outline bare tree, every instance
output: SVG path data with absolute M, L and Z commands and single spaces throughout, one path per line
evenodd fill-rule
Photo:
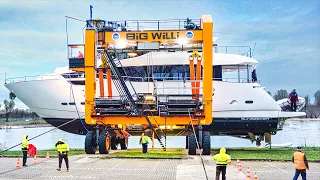
M 308 104 L 308 107 L 311 103 L 310 100 L 309 95 L 307 95 L 303 98 L 305 99 L 306 107 Z
M 288 94 L 289 95 L 287 91 L 283 89 L 281 89 L 277 91 L 273 97 L 275 100 L 276 101 L 286 98 L 288 98 Z
M 272 96 L 272 93 L 269 91 L 266 92 L 271 96 Z
M 14 108 L 15 104 L 13 100 L 8 101 L 8 99 L 7 101 L 5 98 L 4 103 L 5 112 L 6 122 L 10 121 L 8 120 L 9 118 L 10 113 L 14 110 Z
M 308 112 L 310 111 L 308 111 L 310 107 L 311 103 L 310 104 L 310 99 L 308 95 L 307 95 L 304 97 L 305 101 L 305 105 L 304 109 L 305 107 L 306 118 L 308 118 Z
M 320 117 L 320 107 L 319 106 L 311 105 L 307 110 L 309 118 L 316 118 Z
M 320 90 L 319 90 L 314 94 L 315 100 L 314 105 L 318 106 L 319 108 L 320 106 Z

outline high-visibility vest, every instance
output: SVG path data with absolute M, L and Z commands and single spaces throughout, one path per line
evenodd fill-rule
M 229 156 L 226 154 L 217 154 L 216 156 L 215 154 L 214 160 L 216 160 L 216 164 L 225 165 L 227 165 L 228 164 L 230 160 L 230 156 Z
M 54 147 L 58 149 L 58 152 L 62 153 L 66 152 L 70 150 L 69 147 L 70 146 L 66 143 L 62 144 L 58 144 L 57 146 Z
M 22 142 L 22 149 L 27 149 L 28 147 L 28 141 L 25 135 L 24 138 Z
M 299 170 L 302 170 L 307 169 L 306 165 L 304 161 L 304 153 L 300 152 L 296 152 L 293 154 L 294 160 L 295 168 Z
M 142 144 L 144 144 L 148 143 L 148 137 L 147 136 L 143 136 L 142 139 Z

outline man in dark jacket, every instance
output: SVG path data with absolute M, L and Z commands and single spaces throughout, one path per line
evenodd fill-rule
M 252 82 L 257 82 L 257 79 L 256 70 L 255 68 L 252 72 Z
M 297 94 L 295 89 L 293 89 L 293 91 L 289 94 L 289 98 L 288 99 L 290 100 L 291 104 L 291 111 L 294 111 L 295 112 L 297 107 L 296 103 L 299 101 L 298 96 L 298 94 Z

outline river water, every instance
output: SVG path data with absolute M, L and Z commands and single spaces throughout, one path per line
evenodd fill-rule
M 272 136 L 272 144 L 279 144 L 292 143 L 293 148 L 294 147 L 299 145 L 304 146 L 304 145 L 311 146 L 320 146 L 320 121 L 314 120 L 294 120 L 290 121 L 285 122 L 283 130 L 278 132 L 276 135 Z M 60 130 L 56 129 L 44 135 L 28 142 L 31 144 L 33 144 L 39 149 L 48 149 L 54 148 L 54 145 L 59 138 L 61 138 L 67 142 L 71 148 L 83 148 L 85 136 L 71 134 Z M 0 129 L 0 143 L 7 148 L 11 147 L 21 142 L 23 135 L 27 134 L 31 138 L 51 129 L 54 127 L 42 127 L 40 128 L 32 128 L 10 129 Z M 255 147 L 255 143 L 251 143 L 249 140 L 226 136 L 212 136 L 211 141 L 211 146 L 217 148 L 222 146 L 227 147 Z M 185 148 L 185 137 L 174 137 L 170 136 L 172 137 L 167 137 L 166 144 L 167 142 L 167 148 Z M 141 147 L 139 144 L 139 137 L 129 137 L 129 148 L 134 148 Z M 161 147 L 155 139 L 155 147 Z M 264 147 L 264 142 L 262 142 L 260 147 Z M 20 146 L 13 149 L 16 150 L 20 149 Z

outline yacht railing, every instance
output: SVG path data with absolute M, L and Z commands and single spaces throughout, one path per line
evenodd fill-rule
M 251 58 L 252 56 L 252 50 L 250 46 L 230 46 L 228 45 L 224 46 L 216 45 L 218 46 L 213 46 L 213 49 L 215 53 L 233 54 L 235 54 L 244 56 L 249 57 Z
M 192 19 L 189 18 L 185 19 L 181 19 L 159 20 L 127 20 L 109 21 L 101 20 L 99 21 L 95 20 L 99 28 L 103 29 L 107 29 L 110 31 L 133 31 L 154 30 L 192 30 L 201 29 L 201 19 Z M 92 26 L 93 22 L 89 20 L 88 22 L 87 20 L 87 26 Z
M 69 82 L 69 76 L 64 77 L 61 75 L 36 75 L 32 76 L 24 76 L 8 78 L 5 78 L 5 84 L 15 83 L 20 82 L 24 82 L 42 80 L 68 80 Z M 183 81 L 188 82 L 192 82 L 190 81 L 197 82 L 197 81 L 198 80 L 190 80 L 190 77 L 144 77 L 140 77 L 122 76 L 123 79 L 128 80 L 135 82 L 148 82 L 159 81 L 163 82 L 168 81 L 172 82 L 176 81 L 179 82 Z M 218 81 L 234 83 L 252 83 L 252 81 L 251 81 L 246 78 L 214 78 L 211 80 Z M 85 80 L 84 76 L 79 74 L 80 75 L 72 75 L 71 78 L 72 81 L 83 80 Z M 202 82 L 202 78 L 198 81 Z

